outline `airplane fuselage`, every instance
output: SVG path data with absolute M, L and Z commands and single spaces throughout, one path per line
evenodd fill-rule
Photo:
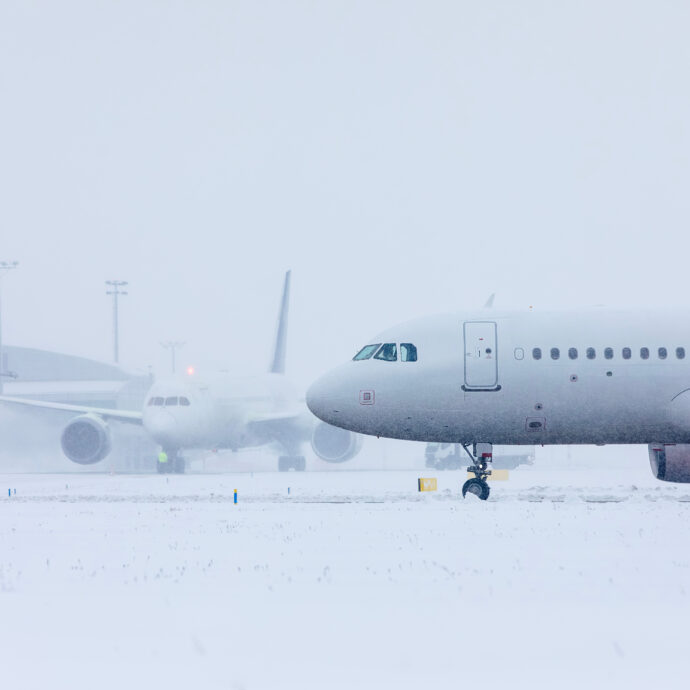
M 298 401 L 297 393 L 283 375 L 267 374 L 249 377 L 240 377 L 223 374 L 217 374 L 209 378 L 199 379 L 195 376 L 168 379 L 155 383 L 147 394 L 143 414 L 143 427 L 164 448 L 225 448 L 236 449 L 263 445 L 275 438 L 266 434 L 262 418 L 281 416 L 295 418 L 306 415 Z
M 388 329 L 368 342 L 372 344 L 396 344 L 396 360 L 381 358 L 382 351 L 365 359 L 348 362 L 316 381 L 307 394 L 310 409 L 324 421 L 354 431 L 379 436 L 422 441 L 510 444 L 574 444 L 690 442 L 690 323 L 684 314 L 672 312 L 630 312 L 596 309 L 586 311 L 550 313 L 485 311 L 423 318 Z M 400 361 L 405 344 L 414 344 L 417 361 Z

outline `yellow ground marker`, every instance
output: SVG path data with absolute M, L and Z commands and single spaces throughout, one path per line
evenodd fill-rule
M 437 478 L 418 478 L 418 491 L 437 491 Z

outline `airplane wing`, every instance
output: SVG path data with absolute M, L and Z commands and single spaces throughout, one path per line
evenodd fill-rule
M 143 414 L 140 412 L 112 409 L 104 408 L 98 408 L 60 403 L 42 401 L 4 396 L 0 396 L 0 403 L 4 403 L 16 405 L 20 405 L 37 408 L 41 408 L 80 414 L 94 414 L 104 419 L 115 420 L 127 423 L 142 424 Z

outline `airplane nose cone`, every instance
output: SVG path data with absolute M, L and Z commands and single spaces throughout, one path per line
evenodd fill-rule
M 306 392 L 306 403 L 311 412 L 317 417 L 323 421 L 333 424 L 337 424 L 339 420 L 339 413 L 341 412 L 344 401 L 344 394 L 340 372 L 337 369 L 326 374 L 315 381 Z
M 145 421 L 145 428 L 156 441 L 164 445 L 174 441 L 178 431 L 178 426 L 171 414 L 163 410 L 158 410 L 146 416 Z
M 350 364 L 346 363 L 316 380 L 306 392 L 306 402 L 309 409 L 319 419 L 333 426 L 359 433 L 371 433 L 378 423 L 373 398 L 365 399 L 362 394 L 370 393 L 373 397 L 373 391 L 368 390 L 371 386 L 370 375 L 364 372 L 364 376 L 353 368 Z
M 310 411 L 317 417 L 325 421 L 324 415 L 325 403 L 327 396 L 327 389 L 324 383 L 324 377 L 321 377 L 314 382 L 308 389 L 306 395 L 306 403 Z

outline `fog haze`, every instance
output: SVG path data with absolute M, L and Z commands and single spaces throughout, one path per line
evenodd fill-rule
M 111 312 L 103 281 L 115 278 L 131 283 L 121 309 L 121 361 L 128 367 L 166 373 L 169 359 L 159 340 L 183 340 L 179 363 L 257 373 L 267 367 L 284 270 L 294 269 L 287 372 L 301 385 L 354 352 L 372 334 L 396 322 L 425 313 L 479 306 L 495 291 L 496 305 L 541 308 L 587 305 L 686 305 L 690 95 L 688 89 L 690 6 L 682 2 L 644 3 L 165 2 L 4 2 L 0 11 L 0 260 L 20 260 L 21 266 L 3 281 L 4 342 L 108 359 L 111 355 Z

